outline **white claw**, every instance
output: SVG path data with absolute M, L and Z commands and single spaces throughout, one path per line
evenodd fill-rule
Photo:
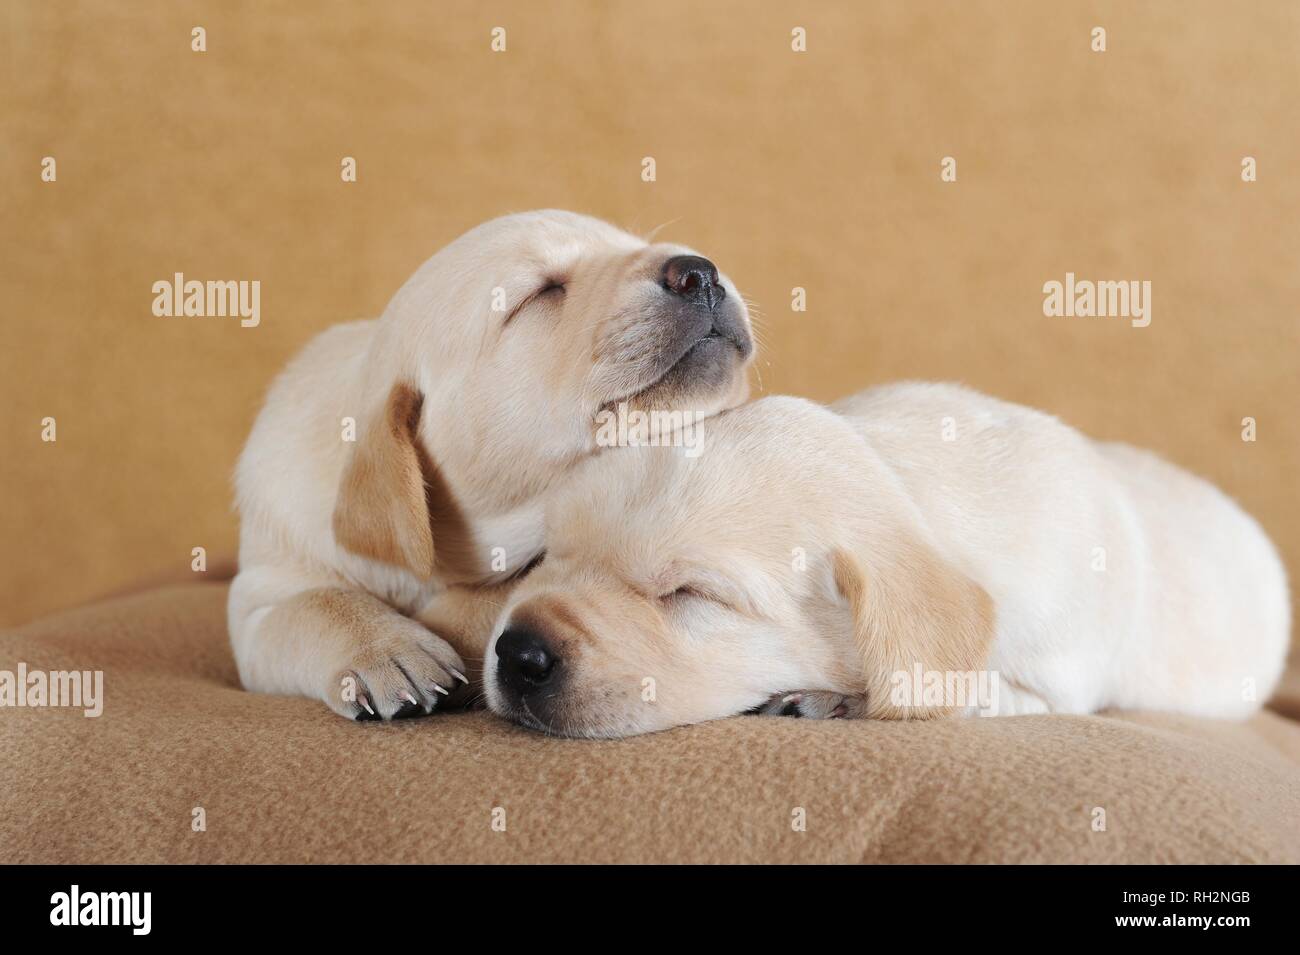
M 366 699 L 363 697 L 358 700 L 370 715 L 375 715 L 374 711 L 371 707 Z
M 434 682 L 432 685 L 433 689 L 440 693 L 444 695 L 449 695 L 449 691 Z
M 403 694 L 405 699 L 412 704 L 418 705 L 418 701 L 408 692 Z
M 453 668 L 448 668 L 453 675 L 463 683 L 468 684 L 468 680 L 466 676 L 457 670 Z
M 782 698 L 782 703 L 798 702 L 801 698 L 801 694 L 797 693 L 791 693 Z

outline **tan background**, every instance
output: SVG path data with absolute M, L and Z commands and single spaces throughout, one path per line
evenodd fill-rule
M 1298 575 L 1300 520 L 1293 500 L 1300 459 L 1300 270 L 1300 3 L 1250 3 L 692 3 L 675 0 L 591 3 L 22 2 L 2 0 L 3 58 L 0 421 L 0 623 L 16 623 L 152 573 L 188 570 L 191 547 L 234 550 L 229 474 L 268 381 L 295 349 L 328 324 L 380 312 L 401 281 L 438 246 L 488 216 L 541 206 L 573 207 L 643 232 L 672 219 L 664 235 L 699 247 L 726 268 L 763 314 L 762 389 L 830 399 L 869 383 L 906 377 L 955 380 L 1057 413 L 1094 435 L 1144 444 L 1217 481 L 1262 519 Z M 1043 317 L 1041 285 L 1070 271 L 1089 279 L 1151 279 L 1154 321 L 1144 330 L 1116 320 Z M 262 326 L 244 330 L 232 319 L 154 318 L 151 285 L 178 270 L 195 279 L 261 279 Z M 341 156 L 358 157 L 360 182 L 340 182 Z M 938 181 L 942 156 L 958 158 L 959 182 Z M 1108 28 L 1109 52 L 1089 51 L 1091 26 Z M 489 30 L 507 27 L 508 53 L 489 52 Z M 1258 157 L 1260 181 L 1240 181 L 1242 156 Z M 790 29 L 807 27 L 809 52 L 790 52 Z M 40 442 L 40 419 L 58 418 L 58 443 Z M 190 52 L 192 26 L 208 29 L 208 53 Z M 58 183 L 39 181 L 44 155 L 57 157 Z M 1245 415 L 1259 419 L 1258 443 L 1239 440 Z M 808 288 L 808 312 L 790 311 L 790 289 Z M 640 181 L 640 159 L 657 158 L 658 182 Z

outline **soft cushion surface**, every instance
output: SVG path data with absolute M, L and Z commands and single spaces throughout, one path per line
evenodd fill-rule
M 1274 711 L 1241 725 L 1166 715 L 1054 716 L 896 723 L 741 717 L 619 742 L 549 739 L 478 711 L 389 724 L 347 723 L 315 701 L 248 694 L 239 687 L 225 628 L 225 585 L 197 584 L 154 590 L 67 612 L 0 634 L 0 669 L 104 670 L 104 711 L 97 719 L 72 709 L 0 708 L 0 862 L 1187 862 L 1300 862 L 1300 725 Z M 203 808 L 207 831 L 192 831 L 195 808 Z M 1093 827 L 1104 809 L 1104 832 Z

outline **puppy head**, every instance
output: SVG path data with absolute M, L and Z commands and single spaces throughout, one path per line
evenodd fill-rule
M 561 735 L 617 737 L 743 713 L 781 691 L 806 688 L 866 695 L 869 715 L 886 718 L 929 717 L 946 712 L 945 708 L 899 706 L 890 692 L 895 675 L 920 663 L 927 669 L 976 669 L 992 637 L 992 612 L 986 593 L 944 560 L 927 541 L 923 524 L 892 474 L 842 418 L 798 399 L 771 397 L 704 421 L 703 451 L 694 459 L 674 448 L 614 449 L 588 462 L 548 508 L 548 556 L 518 586 L 499 619 L 484 664 L 487 703 L 496 712 L 531 727 Z
M 747 310 L 733 283 L 710 262 L 682 246 L 644 241 L 600 221 L 567 212 L 543 211 L 495 219 L 460 237 L 425 263 L 390 302 L 365 361 L 361 434 L 343 479 L 333 526 L 343 548 L 430 576 L 436 563 L 446 574 L 463 579 L 512 573 L 534 556 L 537 547 L 520 546 L 518 528 L 531 522 L 517 513 L 596 446 L 600 412 L 620 403 L 641 410 L 682 410 L 703 417 L 745 401 L 753 343 Z M 496 547 L 506 550 L 504 565 L 491 566 Z

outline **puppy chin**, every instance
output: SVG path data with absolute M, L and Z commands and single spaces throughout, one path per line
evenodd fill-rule
M 560 705 L 545 706 L 535 713 L 525 700 L 513 700 L 496 686 L 494 675 L 485 667 L 484 677 L 485 701 L 490 712 L 522 728 L 559 738 L 582 739 L 618 739 L 672 728 L 675 723 L 646 720 L 647 715 L 605 710 L 593 712 L 571 699 Z
M 690 410 L 702 415 L 712 414 L 743 403 L 748 397 L 747 357 L 731 339 L 711 335 L 699 341 L 655 383 L 627 400 L 629 407 L 636 410 Z

